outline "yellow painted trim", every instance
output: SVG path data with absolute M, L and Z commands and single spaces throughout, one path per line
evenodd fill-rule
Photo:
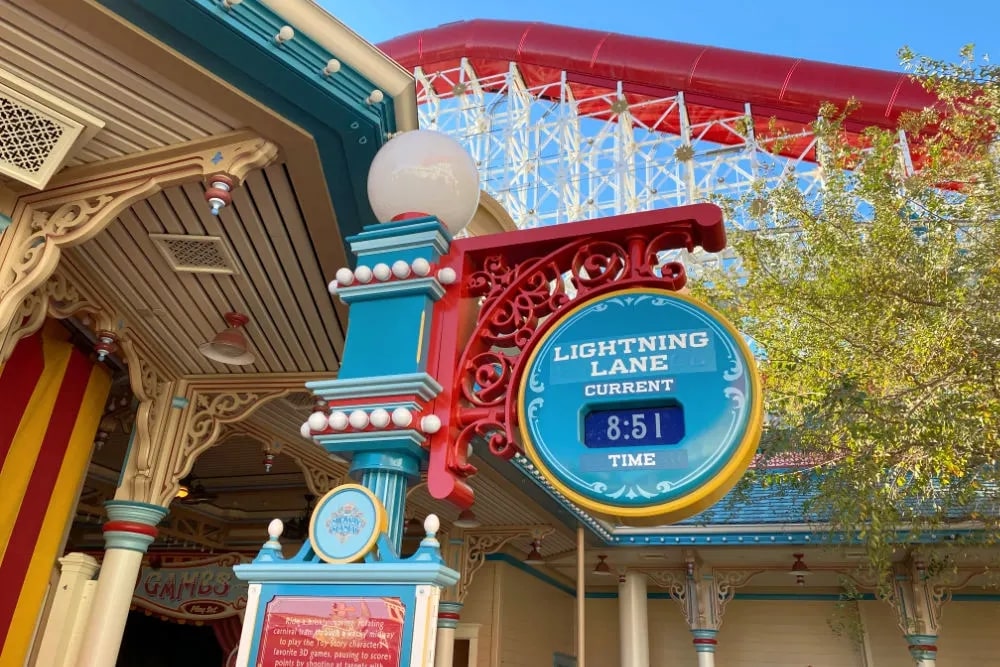
M 35 551 L 24 579 L 3 652 L 0 656 L 0 664 L 15 664 L 13 658 L 25 655 L 29 649 L 37 620 L 45 595 L 50 576 L 66 534 L 66 528 L 75 506 L 79 489 L 85 476 L 93 448 L 94 435 L 98 429 L 111 385 L 111 377 L 103 368 L 95 366 L 91 372 L 50 500 L 35 547 Z
M 417 364 L 421 363 L 425 328 L 426 314 L 426 310 L 421 312 L 421 317 L 419 325 L 419 330 L 416 351 L 416 362 Z
M 6 457 L 0 468 L 0 487 L 3 491 L 3 501 L 0 505 L 0 565 L 3 562 L 20 509 L 47 430 L 55 411 L 56 404 L 73 345 L 51 340 L 47 335 L 43 341 L 44 366 Z
M 529 369 L 533 367 L 537 355 L 549 337 L 559 330 L 559 324 L 549 329 L 535 344 L 529 355 L 520 384 L 517 404 L 521 439 L 525 452 L 548 482 L 568 499 L 586 509 L 605 515 L 630 520 L 634 523 L 667 523 L 679 521 L 703 511 L 725 496 L 746 472 L 757 450 L 762 431 L 764 411 L 760 376 L 752 353 L 739 331 L 720 313 L 710 306 L 688 296 L 660 288 L 651 287 L 620 290 L 613 295 L 658 293 L 662 297 L 684 301 L 707 312 L 731 335 L 744 357 L 751 388 L 751 402 L 748 420 L 744 436 L 727 463 L 714 477 L 686 495 L 668 502 L 642 507 L 616 507 L 585 497 L 561 482 L 558 478 L 539 458 L 527 426 L 525 392 Z M 597 301 L 610 298 L 609 293 L 584 301 L 560 316 L 561 322 Z
M 319 558 L 328 563 L 335 564 L 343 564 L 357 561 L 363 559 L 375 546 L 380 535 L 388 531 L 388 515 L 386 509 L 378 498 L 370 489 L 358 484 L 344 484 L 333 489 L 323 496 L 317 504 L 310 519 L 309 530 L 309 541 L 312 548 Z M 363 546 L 354 554 L 348 557 L 339 559 L 330 557 L 319 548 L 315 538 L 316 522 L 319 514 L 318 510 L 334 495 L 347 490 L 354 490 L 359 491 L 370 498 L 375 509 L 375 524 L 370 537 Z

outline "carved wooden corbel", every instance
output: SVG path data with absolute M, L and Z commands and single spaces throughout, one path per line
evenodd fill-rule
M 53 275 L 64 248 L 83 243 L 99 234 L 127 207 L 165 188 L 222 174 L 239 184 L 250 171 L 264 167 L 275 159 L 279 152 L 275 145 L 249 131 L 240 131 L 65 170 L 50 182 L 50 186 L 42 192 L 21 195 L 14 206 L 11 224 L 0 237 L 0 349 L 14 346 L 8 340 L 21 325 L 18 315 L 23 311 L 25 301 Z

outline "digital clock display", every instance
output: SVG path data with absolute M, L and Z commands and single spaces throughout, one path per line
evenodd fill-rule
M 618 407 L 613 409 L 593 410 L 586 414 L 583 421 L 583 444 L 589 448 L 601 448 L 667 445 L 677 444 L 684 438 L 685 432 L 683 408 L 676 404 L 655 407 L 643 408 L 632 408 Z

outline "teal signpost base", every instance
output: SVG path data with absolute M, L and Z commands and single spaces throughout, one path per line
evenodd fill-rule
M 425 667 L 433 664 L 437 610 L 441 589 L 456 584 L 460 574 L 444 565 L 435 535 L 440 525 L 432 514 L 425 522 L 426 536 L 411 558 L 397 558 L 384 530 L 384 511 L 375 499 L 352 485 L 332 491 L 316 509 L 309 539 L 294 557 L 284 558 L 279 540 L 283 526 L 276 519 L 269 528 L 269 538 L 252 563 L 233 567 L 237 577 L 249 584 L 243 632 L 235 664 L 239 666 L 282 667 Z
M 280 525 L 272 527 L 272 533 L 253 563 L 233 567 L 237 577 L 249 582 L 246 613 L 236 664 L 271 667 L 423 667 L 434 664 L 434 634 L 441 588 L 456 584 L 459 574 L 444 565 L 435 536 L 438 520 L 429 518 L 425 525 L 427 533 L 413 557 L 402 559 L 394 557 L 385 532 L 375 538 L 378 555 L 368 552 L 363 563 L 332 564 L 321 560 L 308 542 L 290 559 L 281 556 Z

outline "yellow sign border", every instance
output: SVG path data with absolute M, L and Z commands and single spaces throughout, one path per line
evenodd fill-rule
M 331 564 L 345 564 L 360 561 L 374 549 L 380 535 L 388 531 L 388 513 L 378 497 L 368 488 L 359 484 L 344 484 L 329 491 L 320 499 L 310 518 L 309 529 L 309 541 L 313 550 L 320 559 Z M 333 496 L 348 490 L 360 491 L 372 501 L 375 515 L 375 524 L 372 528 L 371 535 L 362 547 L 349 556 L 341 558 L 333 558 L 319 548 L 315 538 L 316 522 L 319 515 L 319 511 Z

